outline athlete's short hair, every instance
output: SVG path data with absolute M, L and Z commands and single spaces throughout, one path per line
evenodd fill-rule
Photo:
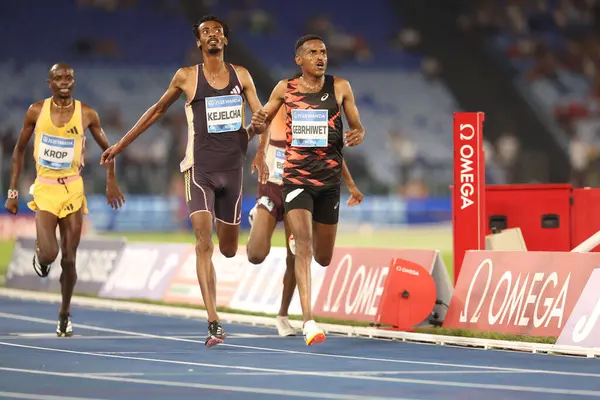
M 227 24 L 215 15 L 206 15 L 199 19 L 199 21 L 193 27 L 193 33 L 197 40 L 198 39 L 200 38 L 200 34 L 198 30 L 199 26 L 203 23 L 205 22 L 212 21 L 219 23 L 223 28 L 223 33 L 226 38 L 228 38 L 229 34 L 229 28 Z
M 295 50 L 296 54 L 298 51 L 303 45 L 305 43 L 308 41 L 315 40 L 320 40 L 321 42 L 325 42 L 324 41 L 321 37 L 317 35 L 310 34 L 308 35 L 303 36 L 296 41 Z

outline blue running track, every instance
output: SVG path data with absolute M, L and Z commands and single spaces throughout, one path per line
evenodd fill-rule
M 600 398 L 600 360 L 570 357 L 447 347 L 330 335 L 323 344 L 307 348 L 301 336 L 281 338 L 274 329 L 241 325 L 224 325 L 229 337 L 224 344 L 209 350 L 204 347 L 206 321 L 77 307 L 72 312 L 75 337 L 58 339 L 55 335 L 57 304 L 16 300 L 0 297 L 0 398 L 29 399 L 126 399 L 130 400 L 223 399 L 263 400 L 278 399 L 373 399 L 474 400 L 487 399 L 554 400 Z

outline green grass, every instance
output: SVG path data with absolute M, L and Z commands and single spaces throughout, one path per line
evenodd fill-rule
M 340 231 L 335 245 L 342 246 L 393 248 L 424 249 L 439 249 L 451 277 L 452 275 L 452 260 L 450 232 L 442 230 L 413 229 L 404 231 L 364 231 L 358 230 L 351 232 Z M 495 332 L 480 332 L 461 329 L 437 328 L 416 328 L 417 332 L 441 335 L 541 343 L 555 344 L 556 338 L 550 337 L 537 337 L 518 335 L 512 335 Z M 194 239 L 192 234 L 187 232 L 175 233 L 137 233 L 122 233 L 102 235 L 108 237 L 124 237 L 131 242 L 178 242 L 193 243 Z M 12 255 L 14 241 L 0 241 L 0 278 L 3 278 Z M 317 318 L 317 322 L 358 326 L 369 326 L 369 323 L 353 321 L 347 321 L 328 318 Z M 169 303 L 137 299 L 129 299 L 132 301 L 149 304 L 172 305 L 188 308 L 204 309 L 200 306 L 183 303 Z M 220 306 L 217 311 L 224 312 L 269 317 L 273 317 L 276 315 L 263 313 L 235 310 Z M 275 247 L 285 247 L 285 236 L 282 230 L 276 230 L 272 243 Z M 248 238 L 248 232 L 242 232 L 240 236 L 240 245 L 246 245 Z M 302 317 L 291 315 L 290 319 L 300 320 Z M 216 236 L 212 239 L 217 242 Z

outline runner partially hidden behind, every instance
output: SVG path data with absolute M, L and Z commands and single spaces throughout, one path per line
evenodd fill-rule
M 311 280 L 310 265 L 313 257 L 320 265 L 327 266 L 331 262 L 337 231 L 343 158 L 342 151 L 344 145 L 355 146 L 362 143 L 365 133 L 349 82 L 344 79 L 325 74 L 327 63 L 327 48 L 319 36 L 309 35 L 299 39 L 296 44 L 296 62 L 300 67 L 303 75 L 298 78 L 282 80 L 274 89 L 268 102 L 263 109 L 253 114 L 253 125 L 262 131 L 266 130 L 282 105 L 286 106 L 286 149 L 283 176 L 283 187 L 285 219 L 295 240 L 295 273 L 304 320 L 303 331 L 306 344 L 311 345 L 323 342 L 326 336 L 313 319 L 311 307 Z M 342 106 L 350 127 L 349 132 L 343 133 L 341 110 Z
M 276 325 L 280 336 L 293 336 L 296 332 L 289 322 L 288 313 L 296 286 L 294 248 L 294 240 L 289 228 L 288 223 L 284 221 L 284 206 L 282 186 L 283 182 L 282 178 L 285 159 L 285 137 L 287 112 L 283 105 L 277 113 L 270 126 L 269 135 L 265 134 L 260 136 L 260 142 L 252 166 L 252 171 L 257 170 L 259 182 L 258 186 L 257 203 L 250 212 L 249 216 L 251 227 L 250 237 L 246 248 L 249 261 L 254 264 L 259 264 L 263 262 L 270 252 L 272 237 L 278 222 L 283 221 L 286 240 L 287 253 L 280 309 L 276 319 Z M 347 205 L 352 206 L 358 205 L 362 202 L 363 196 L 354 182 L 344 160 L 342 166 L 342 173 L 350 194 Z
M 187 99 L 185 110 L 188 121 L 188 143 L 185 156 L 180 166 L 185 182 L 185 195 L 196 240 L 196 263 L 197 275 L 204 305 L 208 315 L 208 332 L 205 345 L 211 347 L 223 342 L 226 335 L 220 323 L 216 308 L 216 276 L 212 262 L 213 249 L 212 234 L 214 217 L 220 252 L 226 257 L 234 257 L 237 251 L 241 217 L 242 181 L 243 175 L 242 170 L 249 140 L 255 133 L 254 127 L 244 128 L 244 108 L 246 100 L 252 112 L 258 111 L 261 107 L 252 78 L 247 69 L 224 62 L 224 50 L 228 43 L 229 30 L 226 24 L 214 16 L 204 16 L 193 29 L 197 44 L 202 52 L 204 64 L 182 68 L 177 71 L 166 92 L 156 104 L 149 108 L 130 131 L 118 142 L 103 154 L 102 162 L 109 162 L 165 114 L 169 107 L 184 93 Z
M 34 136 L 34 159 L 36 163 L 36 178 L 31 190 L 34 199 L 27 206 L 36 213 L 36 249 L 33 259 L 33 267 L 37 274 L 44 278 L 49 275 L 51 265 L 58 256 L 59 249 L 56 233 L 57 224 L 60 232 L 61 268 L 60 282 L 62 297 L 56 331 L 58 337 L 71 337 L 73 332 L 70 310 L 72 294 L 77 280 L 76 255 L 82 232 L 83 215 L 88 213 L 84 191 L 84 184 L 80 173 L 84 165 L 85 131 L 89 129 L 94 139 L 104 151 L 110 146 L 103 131 L 98 114 L 93 108 L 73 98 L 72 93 L 75 83 L 74 69 L 67 64 L 59 63 L 50 68 L 48 84 L 53 93 L 51 97 L 33 104 L 28 109 L 24 119 L 24 125 L 13 152 L 10 183 L 5 209 L 13 214 L 18 214 L 18 182 L 24 161 L 24 155 L 31 136 Z M 120 208 L 125 200 L 116 183 L 114 163 L 107 164 L 106 200 L 114 210 Z

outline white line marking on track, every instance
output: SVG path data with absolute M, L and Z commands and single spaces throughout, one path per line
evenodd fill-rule
M 13 333 L 9 334 L 13 337 L 26 338 L 55 338 L 57 337 L 56 333 L 49 333 L 45 332 L 47 333 Z
M 42 347 L 0 342 L 0 345 L 46 351 L 111 358 L 132 360 L 157 363 L 197 366 L 213 368 L 242 370 L 244 371 L 271 372 L 292 375 L 298 375 L 360 380 L 403 383 L 432 386 L 455 387 L 474 389 L 481 389 L 554 394 L 575 395 L 600 397 L 600 391 L 584 390 L 579 390 L 526 386 L 486 384 L 444 381 L 421 379 L 397 378 L 386 377 L 339 375 L 330 373 L 323 371 L 318 372 L 308 371 L 285 370 L 266 368 L 250 367 L 238 365 L 230 365 L 214 364 L 150 358 L 111 355 Z M 0 367 L 0 370 L 16 370 L 11 368 L 6 368 Z M 31 370 L 23 370 L 24 373 Z
M 440 366 L 442 367 L 484 370 L 507 371 L 553 375 L 588 377 L 600 377 L 600 373 L 589 373 L 564 371 L 529 369 L 476 365 L 437 362 L 408 360 L 379 358 L 318 353 L 253 346 L 222 343 L 219 346 L 287 354 L 333 358 L 380 362 L 414 365 Z M 73 329 L 85 329 L 117 334 L 144 337 L 144 338 L 186 342 L 191 343 L 196 343 L 204 345 L 204 340 L 199 341 L 195 340 L 136 332 L 84 325 L 76 324 Z M 4 318 L 55 325 L 55 321 L 51 320 L 0 312 L 0 318 Z M 4 345 L 10 345 L 8 342 Z
M 0 391 L 0 398 L 18 399 L 41 400 L 101 400 L 103 399 L 91 398 L 71 397 L 46 395 L 30 394 L 23 393 L 11 392 Z
M 124 352 L 118 351 L 97 351 L 99 352 L 94 352 L 92 353 L 99 354 L 109 354 L 122 355 L 143 354 L 187 354 L 190 352 L 188 351 L 136 351 L 128 352 L 122 351 Z
M 98 380 L 129 383 L 163 386 L 179 387 L 218 390 L 228 392 L 236 392 L 260 394 L 271 395 L 276 395 L 284 397 L 295 397 L 324 399 L 345 400 L 362 400 L 365 396 L 302 391 L 286 390 L 252 387 L 234 386 L 230 386 L 211 384 L 205 384 L 189 382 L 179 382 L 139 379 L 122 377 L 93 375 L 73 373 L 65 373 L 0 367 L 0 370 L 6 371 L 63 377 Z M 389 400 L 393 398 L 389 397 L 374 397 L 370 396 L 369 398 L 375 400 Z M 417 399 L 399 398 L 395 397 L 396 400 L 415 400 Z
M 10 333 L 10 335 L 0 336 L 0 340 L 29 339 L 51 339 L 64 340 L 64 338 L 60 338 L 54 333 Z M 74 334 L 70 339 L 88 340 L 109 339 L 156 339 L 155 337 L 133 336 L 131 334 L 125 335 L 105 335 L 85 336 L 78 334 Z M 289 340 L 289 337 L 282 337 L 278 335 L 256 335 L 234 334 L 228 334 L 227 339 L 245 339 L 268 338 L 286 339 Z M 179 335 L 175 334 L 173 335 L 165 335 L 166 337 L 170 337 L 174 339 L 189 339 L 203 341 L 207 338 L 203 335 Z
M 121 373 L 117 372 L 106 372 L 102 373 L 93 372 L 89 373 L 85 373 L 85 375 L 106 376 L 117 376 L 115 377 L 122 376 L 142 376 L 147 375 L 149 374 L 138 372 L 140 373 L 130 372 L 125 372 Z

